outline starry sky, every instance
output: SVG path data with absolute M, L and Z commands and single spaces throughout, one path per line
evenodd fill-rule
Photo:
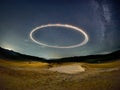
M 120 17 L 119 4 L 120 3 L 115 0 L 0 0 L 0 47 L 1 47 L 18 52 L 24 54 L 40 57 L 48 59 L 57 58 L 69 57 L 78 56 L 82 56 L 100 54 L 109 53 L 113 51 L 118 50 L 120 49 Z M 89 37 L 89 41 L 84 45 L 79 47 L 73 48 L 53 48 L 42 45 L 39 45 L 35 43 L 31 40 L 29 35 L 32 30 L 37 27 L 42 25 L 51 24 L 67 24 L 75 26 L 80 28 L 84 31 L 86 32 Z M 80 43 L 84 40 L 84 38 L 83 34 L 75 30 L 62 27 L 48 27 L 39 30 L 34 33 L 34 38 L 38 41 L 49 45 L 66 46 L 74 45 Z

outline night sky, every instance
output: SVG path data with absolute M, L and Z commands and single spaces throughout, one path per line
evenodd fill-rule
M 69 57 L 76 56 L 82 56 L 100 54 L 109 53 L 120 49 L 120 18 L 119 3 L 115 0 L 0 0 L 0 47 L 15 51 L 20 53 L 29 55 L 36 56 L 48 59 L 55 58 Z M 37 27 L 42 25 L 46 25 L 49 24 L 67 24 L 75 26 L 80 28 L 88 34 L 89 40 L 85 45 L 74 48 L 53 48 L 42 45 L 39 45 L 31 40 L 29 35 L 32 30 Z M 59 46 L 68 46 L 77 44 L 82 42 L 85 38 L 82 33 L 79 32 L 72 29 L 61 27 L 47 27 L 37 31 L 34 33 L 34 37 L 37 41 L 42 42 L 48 45 Z

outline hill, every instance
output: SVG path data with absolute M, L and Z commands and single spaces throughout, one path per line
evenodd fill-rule
M 42 62 L 45 62 L 45 59 L 33 56 L 23 54 L 16 52 L 15 52 L 11 50 L 4 49 L 0 47 L 0 58 L 3 59 L 16 60 L 20 60 L 24 61 L 29 60 L 34 60 L 32 61 L 37 60 L 38 60 Z
M 50 63 L 55 63 L 70 62 L 82 62 L 97 63 L 109 61 L 116 60 L 120 58 L 120 50 L 113 52 L 109 54 L 99 55 L 92 55 L 86 56 L 72 57 L 67 58 L 55 59 L 48 60 L 41 58 L 33 56 L 23 54 L 16 52 L 10 50 L 4 49 L 0 47 L 0 58 L 4 59 L 19 60 L 26 61 L 27 60 L 38 61 Z

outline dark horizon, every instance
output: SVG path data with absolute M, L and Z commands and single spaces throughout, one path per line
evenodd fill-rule
M 112 52 L 113 53 L 105 54 L 92 55 L 84 56 L 80 56 L 68 57 L 56 59 L 55 58 L 53 59 L 48 59 L 50 60 L 34 56 L 23 54 L 16 52 L 15 52 L 11 50 L 5 49 L 0 47 L 0 59 L 10 60 L 15 61 L 28 61 L 26 62 L 36 61 L 50 63 L 57 63 L 72 62 L 79 62 L 94 63 L 101 63 L 115 61 L 120 59 L 120 50 Z

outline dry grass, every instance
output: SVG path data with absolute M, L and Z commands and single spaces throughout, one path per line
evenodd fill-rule
M 120 67 L 120 60 L 116 61 L 114 61 L 102 63 L 92 64 L 86 63 L 83 65 L 91 68 L 107 68 Z
M 120 68 L 120 61 L 111 62 L 107 63 L 99 64 L 94 64 L 82 63 L 82 65 L 88 68 L 89 69 L 85 72 L 76 74 L 64 74 L 56 72 L 48 71 L 46 65 L 50 66 L 47 64 L 46 63 L 44 68 L 41 68 L 41 67 L 43 63 L 39 62 L 32 62 L 30 66 L 28 62 L 15 62 L 11 61 L 7 62 L 3 60 L 0 60 L 0 90 L 120 90 L 120 84 L 119 86 L 120 76 L 120 69 L 115 71 L 105 72 L 100 72 L 98 71 L 102 69 L 100 68 Z M 12 69 L 10 68 L 11 66 L 15 68 L 19 67 L 26 68 L 30 68 L 39 69 L 39 73 L 38 71 L 22 69 L 23 70 Z M 79 64 L 81 65 L 81 63 L 76 63 Z
M 36 67 L 41 67 L 48 66 L 48 63 L 46 63 L 35 61 L 29 61 L 31 62 L 23 61 L 16 61 L 4 60 L 0 59 L 0 62 L 2 66 L 11 67 L 9 66 L 16 67 L 33 67 L 31 68 Z

